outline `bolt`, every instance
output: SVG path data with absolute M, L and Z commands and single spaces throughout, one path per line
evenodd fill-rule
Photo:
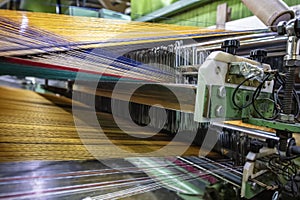
M 289 67 L 286 76 L 286 80 L 284 92 L 283 106 L 284 114 L 286 114 L 288 115 L 293 113 L 292 105 L 293 99 L 293 91 L 295 80 L 295 70 L 297 69 Z
M 257 190 L 257 185 L 254 181 L 252 184 L 251 182 L 251 189 L 253 190 Z
M 223 117 L 225 113 L 225 111 L 223 107 L 224 106 L 218 105 L 215 110 L 215 115 L 218 117 Z
M 225 98 L 226 96 L 226 90 L 224 86 L 220 86 L 218 89 L 218 96 L 221 98 Z

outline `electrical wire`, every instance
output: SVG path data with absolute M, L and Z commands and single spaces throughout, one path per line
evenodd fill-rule
M 272 173 L 273 173 L 276 178 L 276 182 L 279 187 L 279 189 L 281 192 L 285 190 L 285 191 L 289 193 L 292 197 L 297 197 L 298 195 L 299 189 L 299 185 L 296 183 L 295 176 L 299 176 L 297 175 L 299 168 L 296 164 L 295 164 L 291 158 L 284 158 L 286 159 L 281 158 L 279 153 L 279 156 L 274 156 L 268 160 L 268 167 Z M 291 191 L 287 191 L 286 187 L 290 182 L 290 187 Z M 283 178 L 284 180 L 281 179 Z
M 276 114 L 269 118 L 264 117 L 258 109 L 255 104 L 255 100 L 256 102 L 266 81 L 270 78 L 271 74 L 269 72 L 266 76 L 256 89 L 253 94 L 251 99 L 247 104 L 240 106 L 237 104 L 236 99 L 236 95 L 241 86 L 247 81 L 248 81 L 257 76 L 259 75 L 254 75 L 247 78 L 240 83 L 235 89 L 232 95 L 232 101 L 234 105 L 235 106 L 239 109 L 241 110 L 250 106 L 251 105 L 252 105 L 255 112 L 263 119 L 268 120 L 272 120 L 276 119 L 279 113 L 279 111 L 277 107 L 277 100 L 272 100 L 275 106 Z M 274 90 L 273 88 L 272 95 L 274 98 Z M 270 98 L 269 100 L 271 100 Z
M 235 106 L 240 109 L 240 110 L 245 108 L 251 105 L 252 103 L 252 102 L 251 100 L 248 104 L 241 106 L 239 106 L 236 102 L 236 96 L 237 92 L 242 85 L 246 82 L 257 76 L 258 75 L 255 75 L 251 76 L 247 78 L 244 80 L 239 84 L 238 85 L 235 89 L 232 96 L 232 101 L 234 105 Z
M 255 104 L 255 102 L 258 98 L 265 83 L 269 78 L 272 75 L 268 73 L 261 83 L 260 84 L 256 89 L 252 97 L 252 105 L 254 110 L 259 116 L 260 117 L 265 120 L 273 120 L 277 118 L 279 114 L 279 110 L 277 108 L 276 101 L 272 100 L 274 104 L 274 107 L 276 112 L 272 117 L 268 118 L 264 117 L 258 109 Z

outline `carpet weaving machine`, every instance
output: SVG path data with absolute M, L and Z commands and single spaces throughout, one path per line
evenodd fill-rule
M 0 86 L 0 93 L 0 173 L 0 199 L 212 199 L 300 199 L 300 149 L 299 145 L 300 121 L 300 22 L 282 1 L 273 1 L 270 9 L 270 0 L 258 1 L 266 9 L 256 10 L 257 1 L 243 0 L 246 6 L 272 30 L 235 31 L 213 30 L 162 24 L 123 21 L 49 14 L 0 10 L 0 74 L 20 77 L 34 77 L 44 81 L 43 93 Z M 63 83 L 63 88 L 49 82 L 56 81 Z

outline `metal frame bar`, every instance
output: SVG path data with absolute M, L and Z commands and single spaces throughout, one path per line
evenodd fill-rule
M 144 22 L 149 21 L 155 21 L 155 20 L 160 18 L 169 16 L 174 14 L 180 12 L 184 11 L 200 4 L 206 3 L 212 1 L 210 0 L 180 0 L 168 6 L 162 8 L 146 15 L 137 19 L 134 20 L 136 21 L 140 21 Z

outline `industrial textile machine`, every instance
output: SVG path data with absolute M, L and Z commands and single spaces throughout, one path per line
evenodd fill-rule
M 34 29 L 15 38 L 15 40 L 27 34 L 34 40 L 30 33 L 47 33 L 51 39 L 50 46 L 45 45 L 49 38 L 33 43 L 28 42 L 18 54 L 11 55 L 2 50 L 0 74 L 36 76 L 41 78 L 67 80 L 67 90 L 51 88 L 46 80 L 45 88 L 66 95 L 80 94 L 84 98 L 96 102 L 94 106 L 98 110 L 113 113 L 112 104 L 116 106 L 116 115 L 130 118 L 137 124 L 144 126 L 150 124 L 172 134 L 180 130 L 188 132 L 197 132 L 194 142 L 203 146 L 211 145 L 211 149 L 230 159 L 231 163 L 223 164 L 205 157 L 177 157 L 175 164 L 182 167 L 184 163 L 217 178 L 212 181 L 199 175 L 206 183 L 205 199 L 253 199 L 263 191 L 272 191 L 272 200 L 287 199 L 300 199 L 300 146 L 297 146 L 297 136 L 300 132 L 300 107 L 299 86 L 296 81 L 300 76 L 300 18 L 295 16 L 282 1 L 275 1 L 263 0 L 243 0 L 249 9 L 276 33 L 275 39 L 269 41 L 269 36 L 274 37 L 274 33 L 264 33 L 265 39 L 258 49 L 252 49 L 249 55 L 238 55 L 238 47 L 243 48 L 243 44 L 257 47 L 256 42 L 261 40 L 261 34 L 233 35 L 220 34 L 220 38 L 202 51 L 198 44 L 184 44 L 173 35 L 172 44 L 168 43 L 157 46 L 144 47 L 141 40 L 130 38 L 143 48 L 123 53 L 121 48 L 114 46 L 120 42 L 116 39 L 109 41 L 111 46 L 93 51 L 85 50 L 93 47 L 98 42 L 77 44 L 70 42 L 63 38 L 55 37 L 46 32 L 38 32 Z M 160 121 L 160 107 L 155 108 L 157 118 L 149 119 L 149 110 L 153 104 L 151 98 L 171 103 L 172 98 L 162 96 L 167 92 L 160 87 L 166 86 L 170 88 L 179 88 L 187 102 L 193 105 L 184 110 L 171 104 L 166 110 L 166 124 Z M 267 64 L 268 52 L 262 49 L 266 45 L 271 46 L 278 42 L 287 46 L 283 61 L 276 57 Z M 126 93 L 126 86 L 138 85 L 143 81 L 148 83 L 130 99 L 129 107 L 122 97 L 122 92 Z M 103 75 L 96 89 L 74 83 L 74 79 L 78 78 L 77 72 L 82 72 L 81 78 L 99 81 L 99 74 Z M 112 93 L 117 82 L 121 80 L 124 87 L 120 95 L 113 99 Z M 121 53 L 120 57 L 109 54 L 105 48 Z M 130 114 L 119 111 L 126 106 L 130 108 Z M 154 168 L 149 164 L 148 174 L 156 173 Z M 24 55 L 29 48 L 34 49 L 34 54 Z M 184 91 L 190 89 L 195 96 L 190 97 Z M 3 18 L 1 23 L 12 24 L 11 22 Z M 96 63 L 105 67 L 104 73 L 101 67 L 92 65 Z M 123 42 L 126 46 L 129 39 L 126 36 Z M 128 158 L 133 164 L 141 162 Z M 222 47 L 216 47 L 222 39 Z M 51 48 L 55 49 L 49 53 L 44 53 Z M 219 168 L 226 168 L 226 171 L 218 171 Z M 85 45 L 88 46 L 83 50 L 79 48 Z M 257 9 L 258 4 L 264 9 Z M 202 43 L 205 36 L 199 39 Z M 147 42 L 150 38 L 142 38 Z M 76 44 L 78 48 L 70 48 Z M 42 48 L 34 47 L 42 44 Z M 251 41 L 255 36 L 258 40 Z M 276 38 L 278 33 L 280 39 Z
M 300 134 L 300 124 L 298 118 L 300 109 L 299 96 L 294 88 L 295 78 L 298 74 L 295 74 L 296 69 L 300 67 L 300 18 L 295 18 L 288 21 L 282 21 L 278 23 L 277 28 L 278 35 L 287 35 L 287 41 L 286 54 L 284 58 L 284 67 L 287 69 L 285 74 L 271 68 L 269 65 L 262 63 L 263 57 L 268 54 L 263 50 L 254 50 L 250 52 L 251 60 L 234 55 L 239 44 L 237 40 L 227 40 L 221 45 L 225 48 L 225 52 L 218 51 L 211 53 L 203 64 L 199 69 L 197 91 L 201 91 L 205 91 L 206 95 L 202 95 L 198 92 L 196 101 L 195 112 L 195 121 L 202 122 L 209 121 L 213 123 L 219 119 L 242 119 L 243 122 L 262 127 L 267 127 L 272 129 L 276 135 L 272 136 L 268 134 L 260 133 L 260 131 L 244 131 L 234 126 L 228 125 L 223 126 L 227 131 L 220 132 L 220 137 L 232 139 L 237 136 L 227 130 L 237 131 L 250 137 L 245 138 L 241 135 L 236 144 L 235 150 L 241 153 L 247 154 L 243 161 L 243 172 L 241 190 L 241 197 L 248 197 L 260 190 L 255 186 L 259 185 L 268 189 L 278 187 L 277 191 L 282 195 L 282 199 L 300 199 L 300 178 L 298 160 L 300 147 L 296 145 L 293 134 Z M 283 97 L 279 98 L 278 92 L 284 87 Z M 274 193 L 273 199 L 278 199 L 278 193 Z M 216 126 L 220 126 L 217 121 Z M 251 180 L 256 178 L 256 182 Z M 224 142 L 225 146 L 230 147 Z
M 241 197 L 249 198 L 260 190 L 258 186 L 269 189 L 276 187 L 281 191 L 283 196 L 288 195 L 284 198 L 299 198 L 299 167 L 294 159 L 298 158 L 300 147 L 296 143 L 293 134 L 300 134 L 300 125 L 297 118 L 299 114 L 299 97 L 294 88 L 295 68 L 299 67 L 299 19 L 295 19 L 287 23 L 280 24 L 278 28 L 281 34 L 288 33 L 287 50 L 287 54 L 284 59 L 285 65 L 288 69 L 287 74 L 281 74 L 279 71 L 271 69 L 270 65 L 265 64 L 261 62 L 263 57 L 266 56 L 266 52 L 260 49 L 251 51 L 250 59 L 234 55 L 239 43 L 237 40 L 227 40 L 222 44 L 226 52 L 218 51 L 211 53 L 203 64 L 199 69 L 197 91 L 203 91 L 197 93 L 194 120 L 200 122 L 205 122 L 209 121 L 213 126 L 217 126 L 225 128 L 219 134 L 221 148 L 224 151 L 237 151 L 239 155 L 235 157 L 237 164 L 244 164 L 241 189 Z M 257 125 L 256 130 L 239 127 L 228 122 L 220 123 L 222 120 L 242 119 L 244 126 L 247 124 Z M 271 128 L 274 135 L 260 129 L 259 127 L 264 127 Z M 279 88 L 284 87 L 284 94 L 283 99 L 279 98 Z M 225 154 L 233 156 L 234 155 L 227 152 Z M 280 87 L 276 89 L 276 84 Z M 204 90 L 206 95 L 202 95 Z
M 179 162 L 185 162 L 192 163 L 194 167 L 206 171 L 210 171 L 211 175 L 217 177 L 220 181 L 206 186 L 206 199 L 227 199 L 238 198 L 252 199 L 264 190 L 273 191 L 273 199 L 300 199 L 300 187 L 299 158 L 300 148 L 293 137 L 300 133 L 299 113 L 300 109 L 299 95 L 294 87 L 295 83 L 296 70 L 299 66 L 300 24 L 300 19 L 293 19 L 288 22 L 283 22 L 278 25 L 278 34 L 287 34 L 287 52 L 284 58 L 284 66 L 287 70 L 286 74 L 262 62 L 267 55 L 265 50 L 257 49 L 250 52 L 249 58 L 237 56 L 236 51 L 240 44 L 238 40 L 225 40 L 222 44 L 223 51 L 213 51 L 198 69 L 197 79 L 194 72 L 186 72 L 183 79 L 197 82 L 194 120 L 204 126 L 210 123 L 207 133 L 215 137 L 216 144 L 214 150 L 231 159 L 233 163 L 228 171 L 217 171 L 218 167 L 223 168 L 222 164 L 202 157 L 196 158 L 178 158 Z M 206 141 L 203 137 L 196 142 L 206 146 Z M 244 166 L 238 171 L 235 166 Z
M 280 7 L 278 16 L 266 19 L 267 12 L 260 13 L 254 12 L 260 16 L 264 22 L 280 35 L 286 35 L 286 53 L 283 60 L 284 71 L 279 70 L 270 65 L 263 62 L 267 56 L 267 51 L 260 49 L 252 49 L 248 58 L 235 55 L 240 45 L 239 40 L 225 40 L 222 44 L 223 51 L 212 51 L 200 66 L 197 61 L 201 55 L 195 55 L 196 61 L 192 59 L 185 62 L 186 66 L 181 68 L 183 76 L 182 81 L 176 81 L 191 84 L 197 83 L 195 106 L 194 121 L 204 124 L 209 123 L 211 129 L 216 128 L 217 136 L 215 150 L 226 156 L 231 158 L 234 162 L 233 166 L 243 166 L 242 173 L 237 175 L 234 170 L 228 174 L 213 173 L 214 169 L 204 165 L 205 159 L 198 163 L 199 167 L 209 170 L 218 177 L 223 176 L 223 187 L 219 183 L 210 187 L 212 192 L 210 198 L 225 199 L 231 199 L 225 191 L 238 190 L 236 197 L 251 199 L 264 190 L 274 191 L 272 199 L 300 199 L 300 178 L 299 163 L 300 147 L 293 136 L 300 133 L 300 125 L 299 121 L 300 107 L 299 91 L 295 90 L 295 77 L 300 76 L 298 70 L 300 66 L 300 18 L 294 18 L 292 13 L 285 10 L 282 3 L 278 2 L 276 6 Z M 254 7 L 256 1 L 244 1 L 249 8 Z M 188 52 L 183 51 L 183 54 L 194 54 L 192 47 Z M 175 58 L 173 65 L 177 66 L 180 59 Z M 263 6 L 268 6 L 269 1 L 262 1 Z M 162 52 L 164 47 L 159 47 Z M 168 47 L 164 48 L 167 53 Z

